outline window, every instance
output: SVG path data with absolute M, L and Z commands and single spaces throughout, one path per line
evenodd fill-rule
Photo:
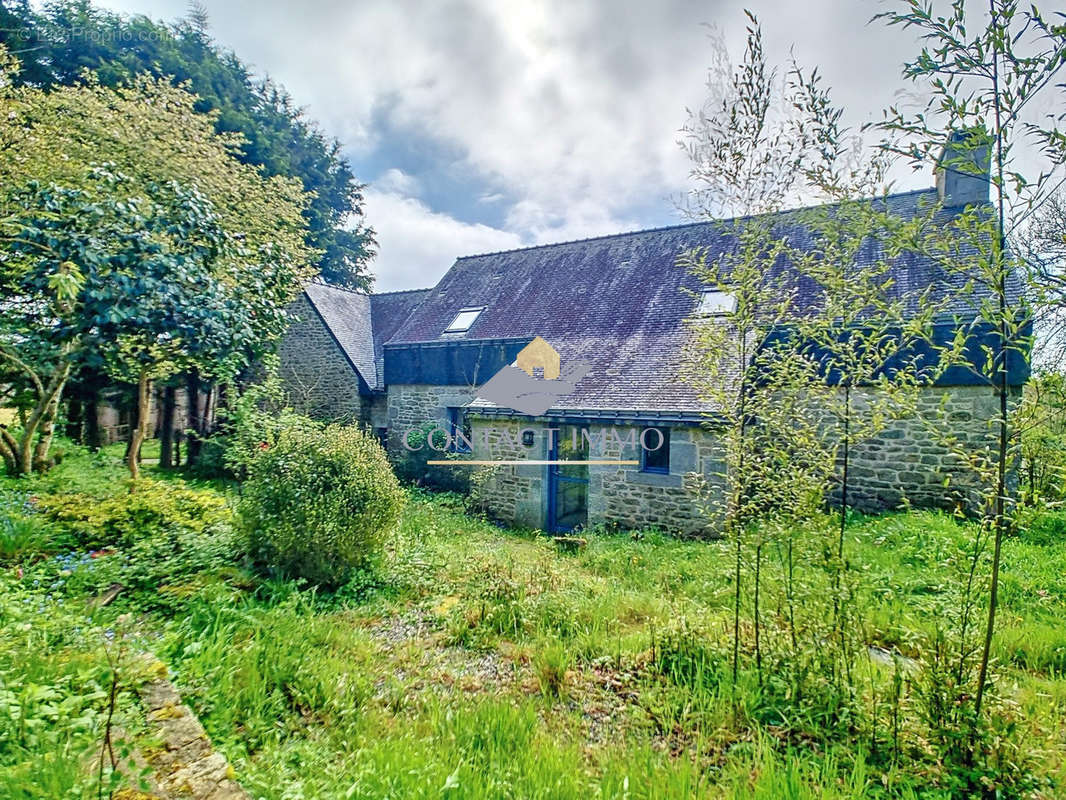
M 670 428 L 645 428 L 641 435 L 641 471 L 649 473 L 670 474 Z
M 736 300 L 735 295 L 722 289 L 708 289 L 703 291 L 698 311 L 699 314 L 708 315 L 722 315 L 732 313 L 736 310 Z
M 461 309 L 450 324 L 445 330 L 446 333 L 451 333 L 464 332 L 469 330 L 485 307 L 479 307 L 477 308 L 471 308 Z
M 461 408 L 457 407 L 448 407 L 448 414 L 449 423 L 448 432 L 451 437 L 449 452 L 467 454 L 471 452 L 472 433 L 470 425 L 466 420 Z

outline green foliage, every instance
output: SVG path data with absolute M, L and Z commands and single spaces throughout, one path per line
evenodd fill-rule
M 117 698 L 118 714 L 124 716 L 140 707 L 131 689 L 138 679 L 138 670 L 116 641 L 116 630 L 88 613 L 83 602 L 70 603 L 30 588 L 32 581 L 20 582 L 0 577 L 0 782 L 0 797 L 25 799 L 97 796 L 97 771 L 87 767 L 105 719 L 113 670 L 105 649 L 111 646 L 114 666 L 128 683 L 121 688 Z M 115 752 L 121 754 L 126 744 L 116 738 Z M 104 774 L 105 787 L 111 779 L 110 768 Z M 124 783 L 116 774 L 117 788 Z
M 309 199 L 296 181 L 265 177 L 235 159 L 237 140 L 214 133 L 211 118 L 195 113 L 195 97 L 164 82 L 141 79 L 114 91 L 94 83 L 48 92 L 10 86 L 8 57 L 0 54 L 0 114 L 10 123 L 0 131 L 0 203 L 5 211 L 0 231 L 7 255 L 0 278 L 6 294 L 22 302 L 5 304 L 0 319 L 0 360 L 34 396 L 18 441 L 5 431 L 0 436 L 0 452 L 10 472 L 24 473 L 49 467 L 48 452 L 64 384 L 73 371 L 88 370 L 139 383 L 139 405 L 147 405 L 151 381 L 191 367 L 215 379 L 224 379 L 271 347 L 287 326 L 284 310 L 310 272 L 314 252 L 305 247 L 302 209 Z
M 249 477 L 243 488 L 240 506 L 241 519 L 254 557 L 261 565 L 278 570 L 283 575 L 305 579 L 312 584 L 335 588 L 345 582 L 352 570 L 369 564 L 378 556 L 385 539 L 398 521 L 405 497 L 377 440 L 357 428 L 333 425 L 321 430 L 292 429 L 281 431 L 277 442 L 263 451 L 250 465 Z
M 78 493 L 48 495 L 38 498 L 36 505 L 43 514 L 72 536 L 82 549 L 92 549 L 113 547 L 128 548 L 142 540 L 155 539 L 165 541 L 167 536 L 184 531 L 200 534 L 213 526 L 231 522 L 232 514 L 225 499 L 214 493 L 179 487 L 148 479 L 128 483 L 129 491 L 100 498 Z
M 1038 545 L 1054 545 L 1066 542 L 1066 511 L 1044 511 L 1024 516 L 1019 535 L 1026 542 Z
M 472 506 L 477 506 L 476 493 L 470 469 L 465 467 L 450 468 L 445 465 L 428 465 L 429 460 L 460 461 L 469 457 L 466 453 L 447 451 L 444 431 L 448 426 L 442 421 L 426 420 L 416 427 L 400 432 L 401 441 L 392 454 L 397 475 L 405 482 L 446 493 L 458 493 L 468 497 Z
M 239 747 L 253 753 L 270 741 L 275 742 L 312 720 L 322 725 L 349 725 L 371 693 L 364 674 L 373 650 L 364 634 L 334 625 L 328 617 L 316 615 L 310 597 L 293 594 L 276 605 L 258 608 L 236 607 L 215 595 L 192 602 L 168 641 L 164 657 L 187 663 L 186 687 L 204 711 L 209 732 L 216 736 L 240 729 Z
M 242 561 L 244 540 L 230 524 L 217 523 L 198 529 L 173 527 L 141 537 L 114 553 L 105 552 L 88 561 L 58 560 L 63 590 L 69 594 L 82 593 L 99 596 L 117 584 L 124 588 L 117 603 L 143 610 L 160 610 L 167 613 L 177 613 L 205 586 L 217 581 L 229 579 L 243 582 L 238 570 Z
M 282 383 L 276 372 L 271 372 L 263 382 L 249 385 L 231 404 L 222 416 L 220 430 L 212 440 L 221 448 L 221 460 L 226 472 L 240 479 L 246 478 L 256 458 L 265 450 L 276 445 L 285 431 L 312 432 L 323 429 L 323 424 L 296 412 L 286 405 Z
M 567 674 L 572 662 L 571 657 L 565 646 L 559 643 L 546 643 L 537 649 L 533 661 L 533 667 L 541 693 L 548 699 L 558 699 L 566 695 Z
M 116 640 L 152 650 L 173 668 L 179 687 L 250 792 L 266 797 L 417 796 L 430 790 L 464 797 L 651 797 L 944 798 L 980 796 L 979 784 L 1010 798 L 1031 787 L 1053 798 L 1062 773 L 1060 704 L 1066 701 L 1059 620 L 1066 610 L 1066 542 L 1035 545 L 1014 536 L 1005 541 L 1005 632 L 997 651 L 996 693 L 972 764 L 959 761 L 949 744 L 967 728 L 951 722 L 959 707 L 954 679 L 938 678 L 940 698 L 922 698 L 936 660 L 936 630 L 960 595 L 958 578 L 975 525 L 943 514 L 914 513 L 854 519 L 848 530 L 849 559 L 865 580 L 855 586 L 854 623 L 862 640 L 915 660 L 881 665 L 856 654 L 858 702 L 834 695 L 835 682 L 804 642 L 829 629 L 808 597 L 826 593 L 830 576 L 817 571 L 798 591 L 796 625 L 813 627 L 796 652 L 766 647 L 761 685 L 748 647 L 736 685 L 729 681 L 732 598 L 730 542 L 678 540 L 658 534 L 592 533 L 582 553 L 561 555 L 544 536 L 507 530 L 465 516 L 456 497 L 415 492 L 377 569 L 353 572 L 350 582 L 327 599 L 290 581 L 262 581 L 233 567 L 242 545 L 223 525 L 153 534 L 115 553 L 65 555 L 0 571 L 0 698 L 0 751 L 0 795 L 19 797 L 26 785 L 45 786 L 49 796 L 96 790 L 84 756 L 97 742 L 109 674 L 99 645 L 112 627 Z M 27 481 L 6 480 L 5 511 L 31 517 L 48 497 L 68 489 L 121 492 L 117 455 L 75 452 L 54 473 Z M 763 566 L 764 630 L 787 631 L 783 565 L 768 556 Z M 47 699 L 24 699 L 37 742 L 15 747 L 5 740 L 28 682 L 46 688 Z M 87 600 L 117 582 L 127 587 L 109 607 L 95 608 Z M 163 485 L 217 497 L 217 491 L 170 474 Z M 797 528 L 795 541 L 821 547 L 819 528 Z M 752 624 L 752 586 L 742 596 L 745 626 Z M 137 718 L 135 698 L 124 694 L 119 705 Z M 942 669 L 954 671 L 953 651 L 946 649 Z M 947 714 L 934 725 L 929 706 Z
M 9 561 L 17 562 L 48 555 L 60 551 L 67 544 L 63 537 L 59 536 L 53 526 L 36 517 L 0 514 L 0 562 Z
M 723 679 L 725 660 L 722 653 L 716 651 L 703 633 L 693 629 L 683 622 L 678 627 L 662 633 L 655 641 L 652 648 L 654 669 L 673 683 L 697 691 L 714 690 Z
M 1029 505 L 1059 504 L 1066 499 L 1066 376 L 1060 373 L 1046 372 L 1035 376 L 1025 388 L 1022 402 L 1018 411 L 1018 422 L 1021 432 L 1020 453 L 1022 460 L 1020 472 L 1022 498 Z
M 17 84 L 45 88 L 69 86 L 84 80 L 83 69 L 109 88 L 129 83 L 143 72 L 187 86 L 197 95 L 195 112 L 212 114 L 210 121 L 218 135 L 234 136 L 239 160 L 267 175 L 298 179 L 312 199 L 303 212 L 307 222 L 307 245 L 323 254 L 320 268 L 327 281 L 368 289 L 371 280 L 366 265 L 374 249 L 373 231 L 362 225 L 362 190 L 340 152 L 339 144 L 322 133 L 283 88 L 269 80 L 256 80 L 246 64 L 211 40 L 204 24 L 192 17 L 167 26 L 142 16 L 125 17 L 77 0 L 63 0 L 36 11 L 24 3 L 0 7 L 0 39 L 20 60 Z M 144 144 L 153 146 L 158 140 L 149 137 Z

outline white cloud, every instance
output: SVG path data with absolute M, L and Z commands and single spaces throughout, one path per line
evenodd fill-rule
M 418 179 L 396 168 L 390 168 L 372 183 L 373 188 L 379 192 L 410 196 L 420 195 L 421 185 Z
M 289 0 L 210 0 L 208 7 L 213 35 L 259 71 L 271 74 L 359 161 L 373 161 L 372 174 L 386 170 L 371 191 L 366 220 L 381 233 L 377 270 L 382 285 L 400 286 L 396 275 L 416 273 L 422 262 L 402 263 L 401 255 L 430 255 L 392 232 L 434 219 L 433 231 L 467 236 L 443 249 L 454 255 L 469 251 L 470 235 L 503 237 L 503 230 L 460 223 L 447 215 L 460 208 L 482 207 L 487 218 L 500 219 L 514 241 L 543 242 L 661 224 L 687 183 L 688 165 L 676 142 L 686 107 L 697 108 L 704 98 L 706 70 L 713 56 L 702 23 L 718 23 L 735 59 L 742 53 L 745 21 L 741 9 L 749 4 L 762 20 L 771 61 L 785 65 L 792 43 L 801 64 L 818 66 L 855 123 L 872 118 L 893 96 L 903 55 L 914 50 L 907 34 L 864 23 L 878 10 L 878 2 L 762 0 L 658 0 L 530 0 L 521 3 L 492 0 L 361 0 L 315 0 L 298 8 Z M 185 13 L 186 0 L 98 0 L 113 7 L 171 18 Z M 451 155 L 446 159 L 423 157 L 418 168 L 394 155 L 427 142 L 441 145 Z M 440 187 L 461 174 L 471 194 L 453 207 Z M 433 208 L 409 203 L 422 186 L 436 188 Z M 931 184 L 931 175 L 905 177 L 906 188 Z M 654 221 L 640 218 L 657 207 Z M 394 168 L 402 161 L 409 174 Z
M 479 224 L 469 224 L 442 213 L 431 211 L 421 200 L 369 187 L 365 193 L 368 218 L 374 221 L 379 243 L 379 255 L 375 262 L 376 290 L 382 291 L 434 286 L 458 256 L 522 247 L 523 242 L 518 234 Z

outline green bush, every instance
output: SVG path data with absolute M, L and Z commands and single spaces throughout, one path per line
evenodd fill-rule
M 369 435 L 356 428 L 334 425 L 321 430 L 289 429 L 281 433 L 276 444 L 265 449 L 251 462 L 240 505 L 240 517 L 255 561 L 286 576 L 306 579 L 311 584 L 334 588 L 345 582 L 354 570 L 370 565 L 380 552 L 385 537 L 398 521 L 405 497 L 380 445 Z
M 269 366 L 267 373 L 257 382 L 245 386 L 241 392 L 230 399 L 228 406 L 220 411 L 218 429 L 202 441 L 199 455 L 191 471 L 196 475 L 208 479 L 227 478 L 246 479 L 251 464 L 264 449 L 275 445 L 283 431 L 295 429 L 320 430 L 324 424 L 294 411 L 287 402 L 282 381 L 276 373 L 276 366 Z
M 49 523 L 35 516 L 27 516 L 7 515 L 0 512 L 0 562 L 9 561 L 20 561 L 45 556 L 63 549 L 66 542 Z
M 247 477 L 252 464 L 263 450 L 275 446 L 284 432 L 294 430 L 316 431 L 322 429 L 323 424 L 306 416 L 296 413 L 286 404 L 282 381 L 274 374 L 270 374 L 263 382 L 249 385 L 232 404 L 225 415 L 221 433 L 213 439 L 221 445 L 223 462 L 227 473 L 243 480 Z
M 125 548 L 140 540 L 178 529 L 199 531 L 216 524 L 230 522 L 232 514 L 224 498 L 212 491 L 183 488 L 172 484 L 143 479 L 128 485 L 129 491 L 101 498 L 79 493 L 48 495 L 38 498 L 34 503 L 40 511 L 72 536 L 80 547 L 90 549 L 114 546 Z
M 57 565 L 65 573 L 60 580 L 69 594 L 99 595 L 116 583 L 123 586 L 122 598 L 143 609 L 163 609 L 172 611 L 180 607 L 206 583 L 233 574 L 243 555 L 243 540 L 229 524 L 215 524 L 201 531 L 177 528 L 140 539 L 118 553 L 104 554 L 92 559 L 61 556 L 56 559 Z
M 1066 511 L 1041 511 L 1034 514 L 1022 524 L 1020 532 L 1020 539 L 1030 544 L 1049 546 L 1066 541 Z

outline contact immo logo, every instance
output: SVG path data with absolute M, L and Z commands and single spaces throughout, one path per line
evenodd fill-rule
M 622 451 L 626 446 L 654 452 L 665 445 L 665 437 L 658 428 L 629 429 L 624 437 L 615 426 L 606 426 L 592 436 L 586 427 L 568 426 L 566 431 L 558 427 L 526 427 L 516 432 L 510 427 L 492 431 L 481 429 L 476 434 L 465 432 L 456 426 L 451 430 L 437 425 L 429 431 L 422 443 L 412 444 L 410 429 L 403 437 L 404 448 L 414 451 L 425 447 L 441 453 L 471 452 L 477 449 L 488 450 L 490 435 L 508 451 L 535 446 L 538 432 L 546 438 L 546 451 L 556 455 L 562 448 L 571 453 Z M 580 361 L 563 364 L 559 354 L 546 340 L 538 336 L 518 353 L 515 362 L 504 367 L 476 391 L 478 397 L 530 417 L 542 416 L 562 398 L 572 394 L 578 383 L 591 370 L 588 362 Z M 471 466 L 583 464 L 588 465 L 639 465 L 639 460 L 611 459 L 550 458 L 544 459 L 488 460 L 428 460 L 429 465 Z

